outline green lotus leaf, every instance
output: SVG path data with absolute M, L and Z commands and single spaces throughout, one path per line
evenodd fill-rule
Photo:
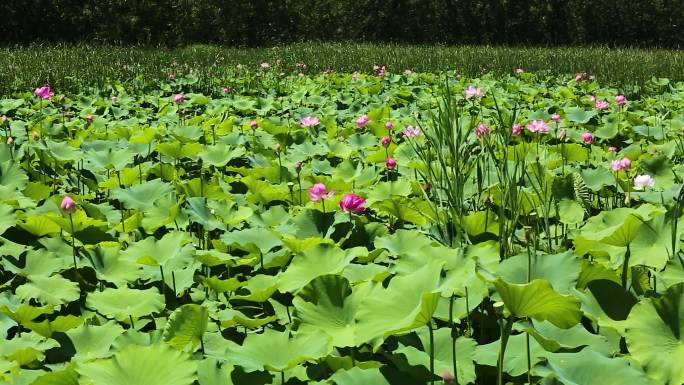
M 178 308 L 171 314 L 163 331 L 163 338 L 166 343 L 179 350 L 183 350 L 187 345 L 191 345 L 191 349 L 195 350 L 200 344 L 208 322 L 208 310 L 203 306 L 195 304 L 185 304 Z
M 78 365 L 77 371 L 85 379 L 80 383 L 91 385 L 119 385 L 123 384 L 136 385 L 190 385 L 195 381 L 197 367 L 196 363 L 190 360 L 186 354 L 177 351 L 163 344 L 154 344 L 156 345 L 144 346 L 130 345 L 117 352 L 112 358 L 98 360 Z
M 333 374 L 330 378 L 336 385 L 366 385 L 370 384 L 377 385 L 391 385 L 378 368 L 371 368 L 363 369 L 357 366 L 355 366 L 348 370 L 339 370 Z
M 12 161 L 5 161 L 0 163 L 0 185 L 9 190 L 23 190 L 27 185 L 29 179 L 25 172 L 19 165 Z
M 101 358 L 110 357 L 113 353 L 110 349 L 113 343 L 118 337 L 124 333 L 124 329 L 118 324 L 113 321 L 110 321 L 102 325 L 95 325 L 83 324 L 78 327 L 66 331 L 66 335 L 68 336 L 76 351 L 74 359 L 81 362 L 85 362 Z
M 557 254 L 534 254 L 529 258 L 530 264 L 530 280 L 539 279 L 543 279 L 547 281 L 552 285 L 553 289 L 560 293 L 567 294 L 575 285 L 580 273 L 580 262 L 572 250 Z M 527 272 L 528 266 L 528 258 L 527 253 L 522 253 L 509 258 L 501 262 L 498 272 L 506 282 L 517 284 L 524 284 L 528 282 Z
M 232 148 L 232 147 L 222 143 L 210 146 L 206 146 L 204 150 L 199 155 L 206 165 L 217 167 L 223 167 L 233 159 L 243 156 L 245 152 L 243 147 Z
M 541 279 L 536 279 L 527 284 L 511 284 L 501 279 L 499 279 L 493 283 L 506 306 L 515 316 L 522 317 L 530 317 L 536 320 L 543 321 L 547 320 L 556 326 L 565 329 L 570 328 L 578 323 L 583 315 L 580 309 L 580 300 L 571 295 L 562 295 L 553 290 L 549 282 Z
M 98 291 L 89 293 L 86 299 L 86 306 L 96 310 L 105 316 L 114 318 L 119 321 L 128 320 L 130 316 L 136 319 L 164 309 L 164 299 L 156 288 L 152 288 L 144 290 L 134 289 L 124 287 L 115 289 L 109 287 L 103 291 Z
M 33 299 L 42 304 L 53 305 L 59 305 L 71 302 L 77 300 L 80 296 L 78 284 L 59 275 L 51 276 L 32 276 L 28 277 L 28 282 L 16 288 L 16 294 L 18 298 L 26 300 Z
M 684 383 L 684 367 L 680 364 L 684 358 L 684 299 L 684 284 L 678 284 L 669 288 L 663 296 L 657 299 L 648 298 L 641 301 L 634 306 L 628 316 L 625 336 L 628 348 L 633 357 L 639 361 L 648 375 L 659 383 L 671 385 Z
M 149 209 L 156 200 L 170 194 L 173 189 L 170 185 L 158 179 L 157 179 L 133 186 L 127 189 L 115 189 L 111 191 L 111 197 L 124 203 L 128 209 L 142 210 Z
M 508 340 L 503 362 L 503 367 L 504 371 L 512 376 L 520 376 L 527 372 L 527 340 L 526 333 L 511 335 Z M 487 344 L 476 346 L 474 354 L 474 361 L 480 365 L 497 366 L 499 352 L 502 341 L 498 340 Z M 550 354 L 541 347 L 534 338 L 529 337 L 530 344 L 530 362 L 532 366 L 541 361 Z
M 38 377 L 30 384 L 32 385 L 78 385 L 78 374 L 75 369 L 71 366 L 70 366 L 63 370 L 49 372 Z
M 332 350 L 329 337 L 322 332 L 300 333 L 291 338 L 287 334 L 270 329 L 266 329 L 262 334 L 249 334 L 240 346 L 232 342 L 228 342 L 226 357 L 231 363 L 241 366 L 246 372 L 261 370 L 265 369 L 271 371 L 283 371 L 305 362 L 314 361 L 328 355 Z
M 338 274 L 354 259 L 354 253 L 346 252 L 334 245 L 325 244 L 321 244 L 310 248 L 295 257 L 285 271 L 278 275 L 279 290 L 283 292 L 294 292 L 305 286 L 314 279 L 320 276 L 332 274 Z
M 577 353 L 552 353 L 547 356 L 547 368 L 534 368 L 539 373 L 546 377 L 553 376 L 566 385 L 591 385 L 595 384 L 618 385 L 626 384 L 643 385 L 649 385 L 653 383 L 643 373 L 632 366 L 628 360 L 619 357 L 613 358 L 607 357 L 588 347 Z
M 233 368 L 230 364 L 221 363 L 214 358 L 208 358 L 197 362 L 197 380 L 200 385 L 233 385 L 231 374 Z
M 591 110 L 587 111 L 580 108 L 574 107 L 570 107 L 565 109 L 565 116 L 570 120 L 577 123 L 584 124 L 588 123 L 597 113 L 595 110 Z
M 668 217 L 663 215 L 652 219 L 640 227 L 630 246 L 631 253 L 629 263 L 630 266 L 642 265 L 652 267 L 658 270 L 662 270 L 670 259 L 675 253 L 679 251 L 679 242 L 675 243 L 676 250 L 672 251 L 672 222 Z M 683 227 L 677 226 L 677 239 L 680 239 L 683 231 Z
M 46 319 L 40 322 L 26 322 L 22 325 L 45 337 L 52 337 L 53 333 L 58 332 L 64 332 L 74 328 L 82 324 L 85 321 L 80 317 L 72 315 L 67 315 L 65 316 L 58 316 L 53 320 L 48 320 Z

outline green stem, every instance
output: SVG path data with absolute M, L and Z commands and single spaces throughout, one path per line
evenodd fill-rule
M 630 250 L 630 246 L 628 243 L 627 246 L 625 254 L 623 263 L 622 276 L 622 284 L 623 288 L 627 289 L 627 281 L 629 265 L 630 254 L 631 254 Z
M 77 257 L 75 245 L 74 228 L 74 227 L 72 215 L 70 212 L 69 216 L 71 228 L 71 233 L 72 253 L 73 259 L 74 269 L 77 270 L 76 255 Z
M 434 333 L 432 327 L 432 323 L 430 320 L 427 325 L 429 332 L 429 336 L 430 350 L 429 354 L 430 358 L 430 385 L 434 385 Z
M 453 293 L 450 297 L 449 310 L 449 322 L 451 330 L 452 346 L 452 364 L 454 376 L 455 384 L 458 384 L 457 360 L 456 357 L 456 331 L 455 326 L 453 320 L 453 310 L 454 296 Z
M 513 321 L 511 320 L 504 320 L 502 319 L 499 321 L 501 329 L 501 343 L 497 365 L 497 385 L 503 385 L 503 363 L 505 355 L 506 346 L 512 329 Z

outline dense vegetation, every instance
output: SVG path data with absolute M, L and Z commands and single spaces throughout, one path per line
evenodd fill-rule
M 509 75 L 518 67 L 545 76 L 561 76 L 583 72 L 591 74 L 603 84 L 618 87 L 632 96 L 657 94 L 667 88 L 650 81 L 654 78 L 666 78 L 675 82 L 684 80 L 684 52 L 675 50 L 611 49 L 605 47 L 583 48 L 518 48 L 475 46 L 450 47 L 336 43 L 316 44 L 305 43 L 271 48 L 240 49 L 202 45 L 170 49 L 137 47 L 79 45 L 70 46 L 40 45 L 0 49 L 0 96 L 7 96 L 18 90 L 27 91 L 34 88 L 36 84 L 49 84 L 63 92 L 77 93 L 88 87 L 101 87 L 108 83 L 120 81 L 140 92 L 155 89 L 157 81 L 165 79 L 171 74 L 179 77 L 189 74 L 199 77 L 204 87 L 201 92 L 219 95 L 223 86 L 233 81 L 235 67 L 241 65 L 244 69 L 257 68 L 261 62 L 269 62 L 274 71 L 288 75 L 301 72 L 308 75 L 321 73 L 325 71 L 373 73 L 373 65 L 385 66 L 388 73 L 401 73 L 406 69 L 418 72 L 444 72 L 450 75 L 479 76 L 483 74 Z M 297 67 L 298 63 L 307 67 Z
M 684 383 L 683 352 L 684 266 L 681 249 L 684 83 L 652 82 L 652 94 L 634 97 L 590 79 L 588 74 L 551 78 L 522 71 L 503 77 L 440 77 L 427 73 L 390 73 L 378 66 L 374 75 L 343 73 L 281 76 L 273 63 L 231 72 L 221 84 L 201 75 L 173 76 L 150 87 L 131 82 L 92 87 L 73 94 L 44 86 L 0 99 L 0 256 L 0 382 L 14 384 L 107 385 L 322 384 L 355 385 L 481 384 L 672 385 Z
M 489 44 L 531 44 L 544 45 L 597 44 L 678 47 L 684 45 L 684 36 L 681 32 L 684 9 L 680 1 L 644 0 L 637 1 L 541 0 L 384 0 L 343 0 L 331 1 L 309 0 L 206 0 L 200 1 L 180 0 L 133 1 L 119 0 L 15 0 L 0 2 L 1 26 L 0 43 L 24 43 L 37 41 L 66 42 L 89 41 L 172 45 L 195 43 L 213 43 L 256 46 L 315 40 L 388 41 L 410 43 Z

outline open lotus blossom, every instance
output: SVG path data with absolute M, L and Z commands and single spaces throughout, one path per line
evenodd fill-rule
M 478 87 L 469 86 L 465 91 L 465 95 L 466 99 L 469 99 L 475 97 L 481 97 L 484 95 L 481 89 Z
M 405 69 L 404 71 L 404 75 L 409 76 L 412 74 L 412 70 L 408 69 Z
M 486 135 L 489 134 L 490 130 L 489 127 L 482 123 L 474 130 L 475 134 L 477 137 L 481 137 Z
M 622 157 L 624 158 L 617 160 L 619 159 L 613 160 L 611 162 L 611 170 L 615 172 L 616 172 L 629 169 L 631 165 L 631 160 L 626 157 Z
M 364 212 L 365 208 L 364 206 L 366 201 L 363 197 L 352 193 L 349 193 L 344 195 L 342 199 L 339 203 L 339 205 L 343 212 L 353 212 L 358 214 Z
M 387 121 L 385 124 L 385 128 L 389 130 L 392 130 L 394 126 L 394 125 L 391 121 Z
M 560 115 L 556 114 L 554 114 L 551 116 L 551 120 L 557 123 L 561 120 L 561 119 Z
M 262 62 L 260 65 L 260 67 L 266 69 L 264 68 L 269 68 L 270 66 L 270 64 L 266 62 Z
M 391 142 L 391 138 L 389 136 L 385 136 L 381 138 L 381 145 L 386 148 L 389 147 L 389 146 Z
M 317 202 L 325 198 L 329 198 L 333 196 L 333 192 L 327 190 L 326 186 L 322 183 L 317 183 L 308 189 L 309 195 L 311 201 Z
M 180 93 L 178 94 L 176 94 L 173 99 L 175 103 L 179 104 L 183 102 L 186 98 L 184 94 Z
M 652 176 L 648 175 L 637 175 L 634 179 L 634 189 L 637 190 L 643 190 L 647 187 L 654 187 L 655 185 L 655 180 Z
M 613 146 L 609 146 L 611 147 L 608 147 L 608 151 L 612 153 L 616 153 L 617 151 L 617 147 Z
M 71 214 L 76 211 L 76 204 L 74 200 L 70 197 L 69 196 L 65 196 L 62 201 L 60 205 L 60 209 L 64 212 L 68 214 Z
M 408 139 L 409 138 L 414 138 L 420 136 L 422 133 L 420 127 L 408 126 L 404 128 L 403 133 L 403 137 Z
M 583 134 L 582 132 L 581 138 L 582 142 L 586 144 L 591 144 L 593 141 L 593 134 L 590 132 L 584 132 Z
M 513 135 L 520 135 L 521 131 L 521 125 L 518 123 L 514 123 L 511 128 L 511 131 Z
M 519 75 L 524 73 L 524 70 L 521 68 L 517 68 L 515 72 Z
M 317 126 L 321 123 L 320 122 L 318 118 L 314 116 L 308 116 L 300 119 L 300 126 L 304 128 Z
M 51 89 L 49 85 L 45 85 L 45 86 L 37 88 L 34 90 L 34 94 L 38 97 L 44 99 L 48 99 L 55 95 L 54 94 Z
M 230 93 L 230 88 L 228 87 L 223 87 L 222 92 L 224 95 Z
M 388 157 L 386 161 L 386 166 L 389 170 L 393 170 L 396 166 L 396 160 L 393 158 L 392 157 Z
M 609 108 L 609 104 L 607 101 L 603 100 L 596 99 L 595 102 L 595 108 L 599 110 L 601 110 Z
M 615 100 L 618 105 L 625 105 L 627 102 L 627 100 L 625 96 L 621 94 L 615 97 Z
M 378 76 L 380 77 L 384 77 L 386 74 L 386 68 L 387 67 L 383 66 L 378 70 Z
M 527 130 L 533 133 L 547 133 L 549 132 L 549 128 L 547 123 L 543 120 L 533 120 L 533 121 L 529 123 L 525 126 Z
M 356 128 L 359 129 L 365 127 L 370 121 L 369 116 L 365 114 L 356 119 L 355 124 L 356 124 Z

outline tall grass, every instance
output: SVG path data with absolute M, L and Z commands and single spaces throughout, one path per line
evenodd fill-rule
M 545 48 L 533 47 L 443 46 L 415 46 L 345 43 L 301 43 L 277 47 L 244 49 L 199 45 L 177 48 L 77 45 L 36 45 L 0 48 L 0 95 L 7 95 L 15 91 L 24 91 L 46 82 L 63 91 L 77 91 L 84 86 L 96 86 L 109 81 L 126 81 L 138 77 L 144 80 L 160 79 L 170 72 L 193 69 L 201 73 L 219 75 L 238 64 L 255 67 L 263 61 L 273 63 L 278 59 L 282 60 L 282 69 L 287 72 L 296 71 L 295 63 L 302 62 L 308 64 L 308 71 L 318 72 L 328 69 L 345 72 L 370 71 L 373 64 L 385 64 L 390 72 L 399 72 L 409 68 L 414 71 L 439 71 L 452 70 L 464 75 L 475 76 L 485 72 L 510 73 L 520 67 L 528 71 L 543 72 L 556 75 L 585 71 L 596 76 L 601 83 L 624 87 L 643 84 L 653 77 L 661 77 L 676 81 L 684 80 L 684 51 L 675 50 L 592 47 Z M 171 67 L 174 61 L 178 67 Z

